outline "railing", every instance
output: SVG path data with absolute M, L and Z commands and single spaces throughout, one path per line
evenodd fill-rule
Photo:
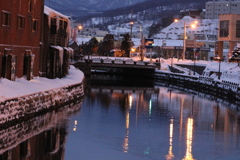
M 152 63 L 152 64 L 146 61 L 134 61 L 133 59 L 129 58 L 112 58 L 106 57 L 108 58 L 102 57 L 94 57 L 90 59 L 85 58 L 87 59 L 84 59 L 85 61 L 89 63 L 89 62 L 93 63 L 97 63 L 112 64 L 121 64 L 136 65 L 151 65 L 155 66 L 157 64 Z

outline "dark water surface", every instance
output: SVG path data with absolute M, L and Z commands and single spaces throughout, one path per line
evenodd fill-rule
M 209 100 L 206 95 L 196 95 L 164 87 L 139 87 L 141 88 L 127 87 L 106 86 L 104 87 L 96 86 L 87 90 L 83 104 L 79 113 L 70 118 L 69 127 L 69 132 L 66 143 L 65 160 L 161 160 L 240 160 L 240 116 L 236 110 L 235 105 L 219 100 L 215 101 Z
M 210 96 L 199 94 L 192 94 L 175 89 L 162 86 L 141 85 L 128 87 L 129 86 L 107 85 L 93 85 L 86 89 L 84 100 L 80 103 L 71 107 L 67 106 L 56 112 L 52 112 L 35 118 L 29 121 L 0 130 L 0 160 L 240 160 L 240 114 L 236 109 L 236 105 L 218 99 L 212 100 Z

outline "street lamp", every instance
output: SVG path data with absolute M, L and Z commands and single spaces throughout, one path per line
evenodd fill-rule
M 192 75 L 195 75 L 195 67 L 196 63 L 195 65 L 196 61 L 195 55 L 196 49 L 195 47 L 194 50 L 194 58 L 193 56 L 194 63 L 194 67 L 193 71 L 194 69 L 194 74 Z
M 130 37 L 132 41 L 132 30 L 134 22 L 132 20 L 130 23 L 131 30 Z
M 219 65 L 218 78 L 220 81 L 220 75 L 221 71 L 220 73 L 221 63 L 221 59 L 219 57 L 218 61 L 219 59 Z
M 82 32 L 82 45 L 83 43 L 83 35 L 82 31 L 83 27 L 84 26 L 80 25 L 79 24 L 78 29 L 80 33 L 80 36 Z
M 186 45 L 186 41 L 187 37 L 186 32 L 186 27 L 189 26 L 192 28 L 196 28 L 196 23 L 197 25 L 198 21 L 193 21 L 195 22 L 189 25 L 186 25 L 186 24 L 185 20 L 182 21 L 184 22 L 183 29 L 184 27 L 183 34 L 183 48 L 182 59 L 184 60 L 185 59 Z M 174 22 L 178 22 L 180 20 L 176 19 L 175 18 Z

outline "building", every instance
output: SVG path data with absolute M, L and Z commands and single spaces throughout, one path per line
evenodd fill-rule
M 215 0 L 207 2 L 206 1 L 205 14 L 205 18 L 208 19 L 217 19 L 219 14 L 240 14 L 240 8 L 239 10 L 240 4 L 240 0 Z
M 220 15 L 219 16 L 219 27 L 218 42 L 216 46 L 215 47 L 215 54 L 223 58 L 223 54 L 224 42 L 229 42 L 229 46 L 228 57 L 230 57 L 235 45 L 238 43 L 236 42 L 240 42 L 240 14 L 222 14 Z
M 42 26 L 43 10 L 44 4 L 44 0 L 40 0 L 36 1 L 32 0 L 26 0 L 22 1 L 16 0 L 10 0 L 2 2 L 1 1 L 0 10 L 1 17 L 0 22 L 0 77 L 6 78 L 13 81 L 17 78 L 26 77 L 28 80 L 33 78 L 34 76 L 38 76 L 39 74 L 41 51 L 42 44 L 41 42 Z
M 99 41 L 103 40 L 103 38 L 107 33 L 108 35 L 108 31 L 101 30 L 98 28 L 87 28 L 83 27 L 83 28 L 78 30 L 78 38 L 84 38 L 82 37 L 88 38 L 97 37 L 95 38 Z M 76 25 L 78 25 L 77 23 Z
M 71 39 L 72 37 L 71 30 L 71 23 L 70 18 L 46 6 L 44 6 L 44 10 L 43 39 L 43 45 L 44 43 L 43 51 L 41 59 L 41 71 L 40 69 L 41 76 L 49 78 L 60 78 L 66 76 L 68 73 L 69 65 L 70 63 L 68 59 L 73 58 L 73 54 L 74 52 L 72 48 L 68 47 L 70 37 Z
M 202 9 L 188 9 L 184 10 L 181 10 L 180 13 L 180 19 L 184 17 L 185 16 L 189 16 L 193 18 L 199 18 L 197 19 L 203 18 L 203 13 L 204 13 Z

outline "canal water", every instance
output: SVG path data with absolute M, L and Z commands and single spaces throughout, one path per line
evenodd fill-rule
M 66 107 L 59 111 L 38 117 L 31 121 L 8 128 L 1 131 L 1 153 L 0 160 L 10 160 L 9 156 L 14 160 L 26 159 L 31 160 L 240 160 L 240 114 L 237 110 L 237 105 L 210 96 L 178 88 L 164 84 L 155 84 L 138 80 L 142 83 L 123 81 L 119 84 L 103 83 L 92 83 L 86 85 L 85 96 L 81 103 L 71 106 L 70 110 Z

